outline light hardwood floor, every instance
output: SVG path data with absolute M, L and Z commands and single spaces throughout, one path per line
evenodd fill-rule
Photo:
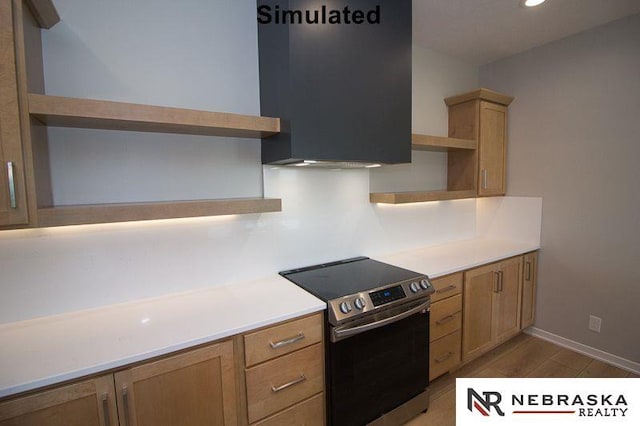
M 500 378 L 537 377 L 555 378 L 572 377 L 609 377 L 613 378 L 638 377 L 634 374 L 526 334 L 521 334 L 450 374 L 445 374 L 430 384 L 431 393 L 429 410 L 409 422 L 404 426 L 444 426 L 455 425 L 455 378 L 472 377 Z

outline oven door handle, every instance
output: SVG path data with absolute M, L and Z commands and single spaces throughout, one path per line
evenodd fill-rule
M 396 315 L 373 322 L 357 326 L 348 327 L 344 326 L 332 328 L 331 331 L 331 341 L 336 342 L 358 334 L 384 326 L 401 320 L 430 308 L 431 302 L 429 298 L 427 301 L 416 306 L 406 311 L 404 311 Z

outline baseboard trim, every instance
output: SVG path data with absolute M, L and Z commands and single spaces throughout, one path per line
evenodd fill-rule
M 535 327 L 530 327 L 522 331 L 525 333 L 553 343 L 566 348 L 612 365 L 636 374 L 640 374 L 640 363 L 635 362 L 580 343 Z

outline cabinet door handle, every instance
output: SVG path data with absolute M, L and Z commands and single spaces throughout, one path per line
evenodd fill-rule
M 129 400 L 128 389 L 126 385 L 122 387 L 123 405 L 123 416 L 125 421 L 125 425 L 123 426 L 129 426 L 130 422 L 129 421 L 130 414 L 129 409 Z
M 486 169 L 482 169 L 482 189 L 487 189 L 487 171 Z
M 275 343 L 271 341 L 269 342 L 270 346 L 272 349 L 276 349 L 285 346 L 299 341 L 305 338 L 305 336 L 303 332 L 299 332 L 298 334 L 294 336 L 280 341 Z
M 532 263 L 529 261 L 527 261 L 526 264 L 526 278 L 524 278 L 528 281 L 530 281 L 532 277 L 531 278 Z
M 17 208 L 16 193 L 15 185 L 14 168 L 14 163 L 10 161 L 7 164 L 7 171 L 9 191 L 10 204 L 10 208 L 15 209 Z
M 502 292 L 503 290 L 503 271 L 500 271 L 498 272 L 499 276 L 499 292 Z
M 457 314 L 451 314 L 436 321 L 436 324 L 439 325 L 444 324 L 451 321 L 455 319 L 455 315 Z
M 497 271 L 494 274 L 494 293 L 499 293 L 499 273 L 501 272 Z
M 104 426 L 110 426 L 111 422 L 110 421 L 110 417 L 108 399 L 108 395 L 107 393 L 103 393 L 101 399 L 102 403 L 103 413 Z
M 453 352 L 449 351 L 443 356 L 434 360 L 436 364 L 437 363 L 441 363 L 445 361 L 450 358 L 453 354 Z
M 436 290 L 436 293 L 443 293 L 451 291 L 457 288 L 455 285 L 450 285 L 441 289 Z
M 272 393 L 276 393 L 292 386 L 302 382 L 306 380 L 305 374 L 301 373 L 299 377 L 289 382 L 282 385 L 276 387 L 272 383 L 271 387 Z

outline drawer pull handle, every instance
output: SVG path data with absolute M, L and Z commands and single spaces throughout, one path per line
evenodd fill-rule
M 451 291 L 457 288 L 455 285 L 450 285 L 441 289 L 436 290 L 436 293 L 443 293 Z
M 110 417 L 108 399 L 108 395 L 107 393 L 103 393 L 101 398 L 103 411 L 103 415 L 104 425 L 106 426 L 111 426 Z
M 272 349 L 276 349 L 299 341 L 305 338 L 305 337 L 304 333 L 300 332 L 298 334 L 292 337 L 275 343 L 271 341 L 269 343 Z
M 10 161 L 7 164 L 7 173 L 9 190 L 10 206 L 11 209 L 17 209 L 16 192 L 15 184 L 14 169 L 14 163 Z
M 271 385 L 271 388 L 272 392 L 276 393 L 294 385 L 302 382 L 306 380 L 305 374 L 301 373 L 300 372 L 300 377 L 297 378 L 289 382 L 282 385 L 278 386 Z
M 441 363 L 445 361 L 450 358 L 453 354 L 453 352 L 449 351 L 443 356 L 439 358 L 436 358 L 435 361 L 437 363 Z
M 436 324 L 439 325 L 444 324 L 451 321 L 455 319 L 456 314 L 451 314 L 436 321 Z

